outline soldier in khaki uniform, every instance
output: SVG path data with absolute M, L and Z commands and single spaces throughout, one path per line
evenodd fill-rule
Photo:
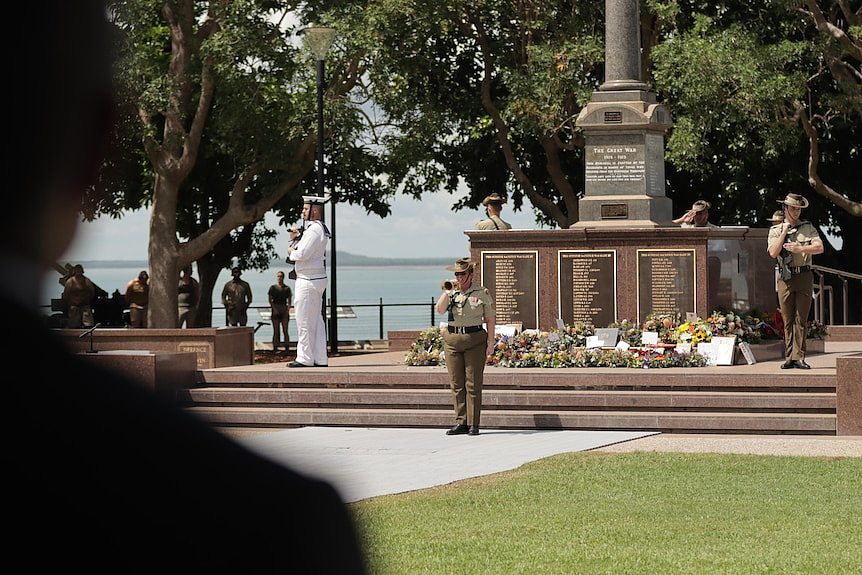
M 809 203 L 802 195 L 790 193 L 784 200 L 779 200 L 784 206 L 784 221 L 771 227 L 768 234 L 768 254 L 778 260 L 779 274 L 777 289 L 780 309 L 784 324 L 785 354 L 786 361 L 782 364 L 781 369 L 795 368 L 811 369 L 805 361 L 806 328 L 813 295 L 813 274 L 811 270 L 812 256 L 823 252 L 824 248 L 816 228 L 810 223 L 800 219 L 802 209 L 808 207 Z
M 449 435 L 479 435 L 482 388 L 484 368 L 487 356 L 493 352 L 494 342 L 495 314 L 493 300 L 486 287 L 473 283 L 475 264 L 468 258 L 461 258 L 446 269 L 455 273 L 454 289 L 445 289 L 437 301 L 436 308 L 438 313 L 448 313 L 448 325 L 442 332 L 446 365 L 449 375 L 457 423 L 445 433 Z M 483 321 L 487 327 L 487 332 L 483 326 Z
M 484 198 L 483 203 L 486 209 L 487 218 L 478 222 L 476 226 L 476 230 L 508 230 L 512 228 L 511 224 L 504 221 L 500 216 L 502 209 L 502 204 L 506 203 L 506 199 L 500 196 L 496 192 Z
M 92 302 L 96 295 L 95 286 L 91 280 L 84 275 L 84 268 L 80 263 L 73 267 L 73 275 L 65 281 L 62 299 L 68 304 L 66 327 L 70 328 L 93 327 L 94 321 Z
M 149 288 L 148 281 L 150 275 L 143 269 L 136 278 L 132 280 L 127 284 L 125 296 L 126 304 L 130 310 L 130 323 L 132 328 L 147 328 L 147 321 Z

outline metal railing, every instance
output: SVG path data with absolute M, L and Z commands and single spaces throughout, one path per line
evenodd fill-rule
M 432 297 L 429 303 L 385 303 L 382 297 L 378 303 L 360 304 L 338 303 L 339 310 L 351 310 L 354 314 L 345 318 L 339 315 L 339 340 L 357 340 L 374 339 L 374 335 L 381 340 L 387 339 L 387 332 L 394 330 L 421 329 L 436 325 L 436 302 Z M 262 319 L 269 320 L 269 306 L 250 306 L 249 311 L 255 310 Z M 324 311 L 328 321 L 329 313 L 329 306 L 331 302 L 327 301 Z M 294 311 L 291 307 L 291 325 L 295 325 Z M 213 306 L 213 310 L 222 312 L 225 308 Z M 214 315 L 213 324 L 217 323 Z
M 357 304 L 339 303 L 339 309 L 354 312 L 347 317 L 339 316 L 339 340 L 356 340 L 387 339 L 387 331 L 422 329 L 436 325 L 436 301 L 432 297 L 428 303 L 415 302 L 409 303 L 385 303 L 381 297 L 377 303 Z M 248 326 L 256 327 L 255 332 L 264 327 L 264 333 L 271 332 L 270 306 L 249 306 L 248 311 Z M 212 326 L 226 326 L 226 312 L 224 306 L 212 305 Z M 296 330 L 294 311 L 291 307 L 290 330 Z M 53 306 L 42 306 L 49 314 Z M 330 301 L 324 308 L 328 315 Z
M 817 280 L 814 296 L 814 310 L 815 320 L 825 325 L 835 325 L 834 316 L 834 295 L 832 287 L 825 284 L 825 274 L 831 274 L 839 277 L 842 283 L 842 300 L 843 320 L 842 325 L 847 325 L 849 316 L 848 312 L 849 298 L 848 280 L 856 280 L 862 282 L 862 275 L 813 264 L 812 269 L 816 275 Z M 829 313 L 828 321 L 824 320 L 827 304 Z

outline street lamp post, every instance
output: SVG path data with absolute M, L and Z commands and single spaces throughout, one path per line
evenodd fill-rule
M 320 26 L 312 26 L 304 29 L 303 34 L 306 45 L 316 59 L 317 83 L 317 195 L 322 197 L 324 193 L 324 123 L 323 112 L 324 108 L 325 66 L 324 62 L 326 54 L 335 38 L 336 32 L 335 28 Z M 335 194 L 331 195 L 331 249 L 330 312 L 329 325 L 331 355 L 338 354 L 337 311 L 336 213 L 336 203 Z

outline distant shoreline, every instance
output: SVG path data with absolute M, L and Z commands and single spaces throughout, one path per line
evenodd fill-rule
M 452 264 L 459 256 L 439 258 L 389 258 L 371 257 L 353 254 L 346 252 L 338 252 L 337 266 L 348 266 L 368 267 L 377 266 L 411 266 L 444 265 Z M 148 262 L 144 260 L 82 260 L 78 261 L 66 260 L 61 260 L 61 265 L 67 263 L 80 264 L 86 268 L 139 268 L 143 270 L 148 268 Z M 280 259 L 270 260 L 270 268 L 284 265 L 284 260 Z

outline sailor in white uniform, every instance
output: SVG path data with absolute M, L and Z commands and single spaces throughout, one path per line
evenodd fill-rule
M 329 200 L 328 196 L 303 196 L 303 212 L 304 228 L 300 230 L 290 229 L 291 244 L 288 248 L 288 261 L 295 263 L 295 316 L 298 332 L 296 361 L 288 363 L 287 367 L 326 367 L 328 363 L 325 325 L 322 315 L 323 295 L 327 286 L 327 276 L 324 259 L 326 247 L 331 233 L 322 221 L 324 204 Z

